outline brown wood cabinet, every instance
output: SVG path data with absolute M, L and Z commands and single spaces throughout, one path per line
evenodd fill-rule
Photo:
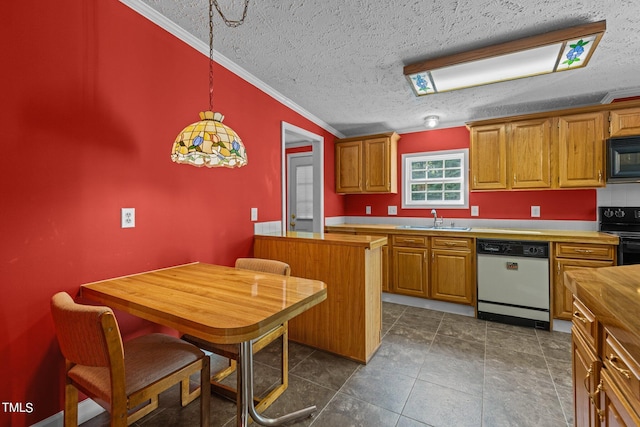
M 552 184 L 551 167 L 551 120 L 546 118 L 514 122 L 508 124 L 507 139 L 509 155 L 510 188 L 514 189 L 551 188 Z
M 374 193 L 397 193 L 397 142 L 400 137 L 396 132 L 336 140 L 335 147 L 335 162 L 336 192 L 341 194 Z
M 428 248 L 428 237 L 424 236 L 402 235 L 392 235 L 392 269 L 393 279 L 391 285 L 391 291 L 394 293 L 425 298 L 429 297 L 428 281 L 429 277 Z
M 471 181 L 470 186 L 472 190 L 494 190 L 507 189 L 507 159 L 506 136 L 506 128 L 504 124 L 495 124 L 483 126 L 475 126 L 471 128 L 470 147 L 470 159 Z
M 610 136 L 614 137 L 634 135 L 640 135 L 640 107 L 635 108 L 630 108 L 611 111 L 609 117 L 609 132 Z
M 605 267 L 615 265 L 615 257 L 616 255 L 615 246 L 611 245 L 585 244 L 559 243 L 555 243 L 553 249 L 553 264 L 555 267 L 553 275 L 552 291 L 553 295 L 553 317 L 558 319 L 571 320 L 574 312 L 573 307 L 573 297 L 571 293 L 564 285 L 564 272 L 577 269 Z
M 433 299 L 456 303 L 471 305 L 475 304 L 475 262 L 473 239 L 467 238 L 444 237 L 434 236 L 431 240 L 431 276 L 429 297 Z
M 597 427 L 631 427 L 640 425 L 640 402 L 639 397 L 640 367 L 608 329 L 599 323 L 593 313 L 577 299 L 575 299 L 572 333 L 572 372 L 574 395 L 574 417 L 576 426 Z M 586 329 L 592 333 L 585 333 Z
M 558 187 L 564 188 L 605 187 L 605 135 L 604 112 L 595 112 L 558 117 L 558 170 L 559 180 Z

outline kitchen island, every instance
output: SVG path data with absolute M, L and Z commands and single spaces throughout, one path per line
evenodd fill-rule
M 640 425 L 640 265 L 623 266 L 576 270 L 565 273 L 565 284 L 574 296 L 573 307 L 572 348 L 575 425 L 625 426 Z
M 321 280 L 327 284 L 327 300 L 289 321 L 289 339 L 294 341 L 337 354 L 366 364 L 381 344 L 381 299 L 382 249 L 387 243 L 387 238 L 378 236 L 291 232 L 280 234 L 255 235 L 254 240 L 254 257 L 279 260 L 290 264 L 292 276 Z

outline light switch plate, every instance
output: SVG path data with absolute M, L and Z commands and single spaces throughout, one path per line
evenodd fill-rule
M 388 215 L 397 215 L 397 206 L 388 206 Z
M 479 216 L 479 206 L 471 206 L 471 216 Z
M 540 206 L 531 206 L 531 217 L 540 217 Z
M 257 221 L 258 219 L 258 208 L 251 208 L 251 221 Z

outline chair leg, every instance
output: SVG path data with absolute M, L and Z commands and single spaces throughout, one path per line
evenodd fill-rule
M 211 394 L 210 377 L 210 359 L 207 355 L 203 359 L 202 369 L 200 373 L 200 394 L 201 400 L 200 404 L 201 414 L 201 427 L 209 427 L 210 421 L 210 398 Z
M 67 379 L 67 383 L 65 386 L 65 398 L 64 421 L 64 427 L 78 427 L 78 390 Z

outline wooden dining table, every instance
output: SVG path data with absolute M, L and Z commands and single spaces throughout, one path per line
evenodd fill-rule
M 258 423 L 264 425 L 277 425 L 310 415 L 315 409 L 314 405 L 277 418 L 266 418 L 257 412 L 254 405 L 252 341 L 326 299 L 326 284 L 320 281 L 238 269 L 229 267 L 196 262 L 82 285 L 80 289 L 81 297 L 200 338 L 215 343 L 240 345 L 239 367 L 241 398 L 238 404 L 237 426 L 247 426 L 250 416 Z

